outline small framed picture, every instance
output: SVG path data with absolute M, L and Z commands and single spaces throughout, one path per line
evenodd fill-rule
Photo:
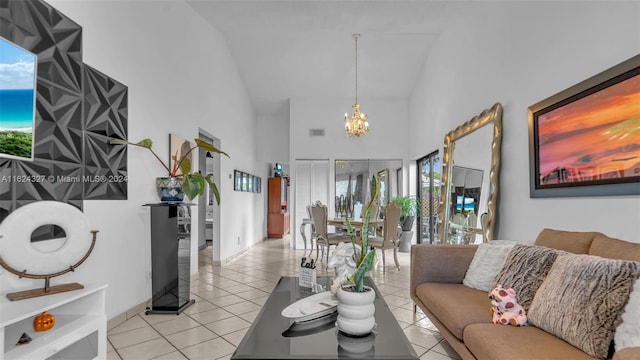
M 248 188 L 248 174 L 243 172 L 242 175 L 242 186 L 241 191 L 246 192 Z
M 241 191 L 242 185 L 242 175 L 240 171 L 238 170 L 234 170 L 234 191 Z

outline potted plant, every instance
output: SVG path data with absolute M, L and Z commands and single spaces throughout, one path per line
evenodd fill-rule
M 192 147 L 178 158 L 176 158 L 171 169 L 152 149 L 153 141 L 147 138 L 135 143 L 120 139 L 113 139 L 109 142 L 112 144 L 121 144 L 137 146 L 149 150 L 153 155 L 157 159 L 167 172 L 167 176 L 156 178 L 156 184 L 162 201 L 166 202 L 181 201 L 185 195 L 190 199 L 192 199 L 199 195 L 203 195 L 206 187 L 205 182 L 209 184 L 211 188 L 218 205 L 220 201 L 219 191 L 213 179 L 213 174 L 208 174 L 204 175 L 200 172 L 191 172 L 191 161 L 189 156 L 197 147 L 207 151 L 222 154 L 229 157 L 227 153 L 218 149 L 211 144 L 198 138 L 194 139 L 196 145 Z M 180 169 L 181 175 L 177 174 Z
M 375 259 L 375 249 L 369 247 L 368 242 L 369 232 L 368 232 L 371 209 L 377 200 L 379 191 L 379 184 L 377 178 L 373 176 L 371 182 L 371 190 L 372 198 L 364 210 L 362 231 L 360 231 L 360 243 L 356 242 L 356 235 L 347 217 L 346 224 L 353 248 L 356 267 L 353 274 L 347 277 L 346 280 L 338 290 L 336 296 L 339 300 L 337 321 L 336 325 L 340 331 L 350 335 L 360 336 L 369 334 L 375 326 L 375 307 L 373 303 L 375 299 L 375 291 L 370 287 L 364 285 L 365 274 L 373 267 Z
M 415 219 L 418 214 L 418 211 L 420 203 L 418 199 L 414 196 L 400 196 L 393 199 L 400 207 L 401 211 L 400 223 L 403 231 L 411 231 Z

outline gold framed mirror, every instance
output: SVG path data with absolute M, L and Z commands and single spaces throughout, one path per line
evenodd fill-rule
M 494 229 L 497 216 L 497 204 L 499 188 L 499 179 L 502 133 L 502 107 L 499 102 L 445 135 L 442 160 L 442 182 L 441 201 L 439 213 L 439 235 L 441 243 L 476 243 L 476 237 L 481 237 L 483 243 L 494 239 Z M 481 180 L 476 179 L 480 176 Z

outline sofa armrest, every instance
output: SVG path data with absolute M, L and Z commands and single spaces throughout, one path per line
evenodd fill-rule
M 415 289 L 419 284 L 428 282 L 439 283 L 462 283 L 463 279 L 477 249 L 477 245 L 460 245 L 440 244 L 436 245 L 424 244 L 412 246 L 411 250 L 410 277 L 410 295 L 415 298 Z
M 615 352 L 613 356 L 613 360 L 633 360 L 640 359 L 640 347 L 628 347 Z

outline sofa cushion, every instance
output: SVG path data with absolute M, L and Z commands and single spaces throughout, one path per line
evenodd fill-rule
M 578 254 L 588 254 L 592 242 L 597 233 L 598 232 L 583 232 L 565 231 L 550 229 L 543 229 L 539 234 L 535 241 L 534 245 L 543 246 Z
M 513 288 L 517 295 L 517 300 L 527 312 L 536 292 L 546 277 L 551 267 L 557 256 L 556 250 L 540 246 L 520 245 L 515 245 L 509 253 L 502 269 L 495 277 L 493 287 L 501 285 L 505 288 Z
M 603 234 L 597 233 L 594 238 L 590 248 L 588 254 L 613 259 L 630 260 L 640 262 L 640 243 L 633 243 L 609 237 Z
M 569 359 L 573 360 L 588 359 L 593 360 L 593 358 L 582 351 L 562 340 L 538 328 L 532 326 L 520 327 L 507 326 L 495 324 L 471 324 L 465 328 L 463 339 L 465 344 L 477 359 L 505 360 L 520 359 L 552 360 L 563 359 Z
M 573 254 L 561 252 L 535 296 L 528 313 L 528 319 L 530 323 L 564 340 L 596 358 L 606 359 L 608 352 L 620 314 L 629 297 L 633 283 L 638 273 L 638 263 L 630 261 L 607 259 L 595 256 Z
M 463 280 L 463 284 L 469 287 L 479 290 L 488 292 L 492 289 L 494 279 L 497 274 L 502 268 L 510 250 L 513 248 L 514 244 L 480 244 L 474 256 Z
M 640 359 L 640 347 L 634 347 L 630 348 L 626 348 L 621 350 L 614 353 L 613 360 L 636 360 Z
M 475 323 L 491 323 L 490 304 L 487 292 L 481 291 L 467 287 L 461 284 L 429 283 L 424 283 L 417 286 L 416 291 L 416 295 L 432 313 L 452 334 L 461 340 L 463 331 L 467 325 Z

